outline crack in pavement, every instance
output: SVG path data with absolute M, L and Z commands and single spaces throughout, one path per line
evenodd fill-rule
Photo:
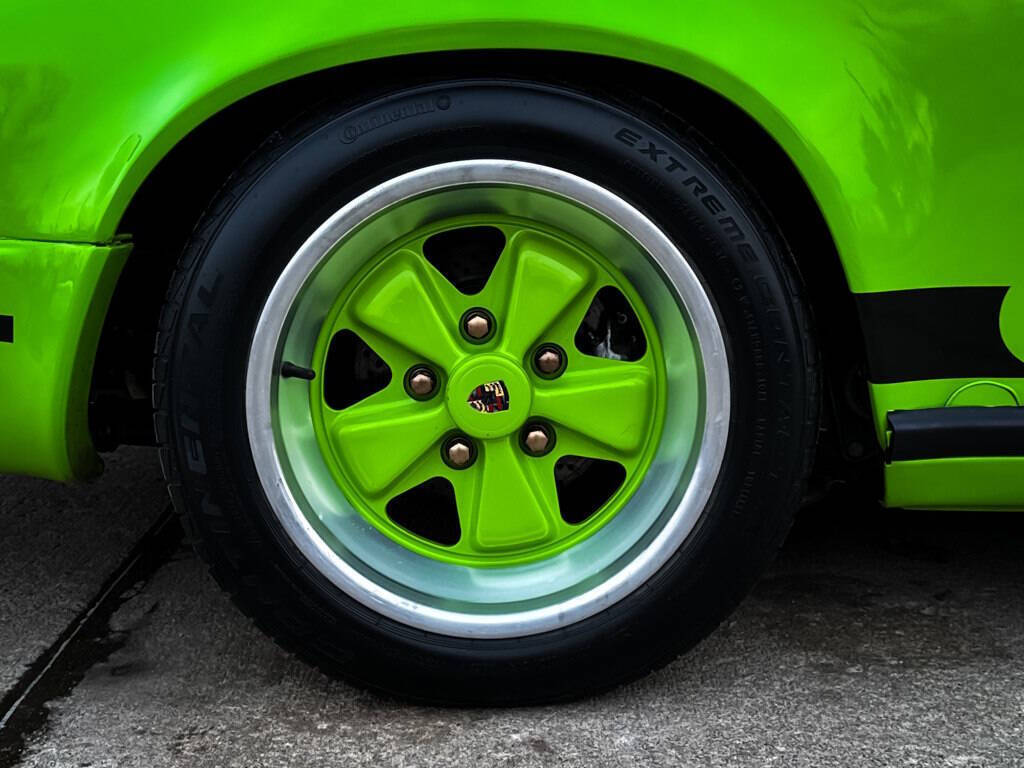
M 109 620 L 118 608 L 141 589 L 178 548 L 183 535 L 175 512 L 168 506 L 86 605 L 43 652 L 30 664 L 14 686 L 0 700 L 0 768 L 17 765 L 28 737 L 44 725 L 48 717 L 48 703 L 71 692 L 91 667 L 105 660 L 127 640 L 127 633 L 110 633 Z

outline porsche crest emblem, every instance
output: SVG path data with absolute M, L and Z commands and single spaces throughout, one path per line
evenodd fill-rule
M 469 406 L 483 413 L 492 413 L 509 410 L 509 395 L 505 381 L 497 380 L 480 385 L 471 392 L 468 399 Z

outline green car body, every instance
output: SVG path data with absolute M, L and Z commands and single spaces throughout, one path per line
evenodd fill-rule
M 0 471 L 67 480 L 91 475 L 101 467 L 88 425 L 90 385 L 96 351 L 109 303 L 134 246 L 122 218 L 155 167 L 194 130 L 244 98 L 303 76 L 348 65 L 410 54 L 476 50 L 479 61 L 492 52 L 548 52 L 619 59 L 659 70 L 659 84 L 699 84 L 748 116 L 796 169 L 823 218 L 836 249 L 803 255 L 804 260 L 838 260 L 860 316 L 875 436 L 883 453 L 889 446 L 888 415 L 894 411 L 982 405 L 1018 406 L 1024 393 L 1024 267 L 1018 236 L 1024 190 L 1024 97 L 1018 75 L 1024 60 L 1024 3 L 1017 0 L 838 0 L 732 0 L 728 2 L 554 3 L 531 0 L 426 4 L 401 0 L 373 6 L 315 0 L 201 3 L 188 0 L 139 4 L 110 0 L 87 4 L 0 0 L 4 44 L 0 49 L 0 316 Z M 884 461 L 884 499 L 890 506 L 1024 508 L 1024 456 L 960 456 Z M 650 162 L 665 162 L 654 148 Z

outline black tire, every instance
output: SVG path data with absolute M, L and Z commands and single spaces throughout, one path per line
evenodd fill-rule
M 275 134 L 233 175 L 203 217 L 182 256 L 162 313 L 154 367 L 156 427 L 170 493 L 200 554 L 217 580 L 260 627 L 283 645 L 324 670 L 369 688 L 421 701 L 481 704 L 535 703 L 585 696 L 643 675 L 667 663 L 706 635 L 732 610 L 774 555 L 788 530 L 813 456 L 818 408 L 818 367 L 807 316 L 784 242 L 750 188 L 709 141 L 674 120 L 671 134 L 638 104 L 627 109 L 565 89 L 524 82 L 476 80 L 423 85 L 360 104 L 324 107 Z M 556 631 L 514 639 L 470 640 L 424 633 L 377 615 L 333 586 L 305 560 L 279 526 L 257 479 L 247 439 L 243 397 L 247 349 L 262 303 L 287 260 L 314 229 L 353 196 L 392 176 L 427 164 L 476 157 L 523 159 L 567 170 L 615 191 L 653 219 L 689 254 L 717 307 L 730 358 L 733 385 L 730 437 L 718 483 L 699 522 L 678 552 L 645 585 L 601 613 Z M 672 169 L 669 157 L 693 171 Z

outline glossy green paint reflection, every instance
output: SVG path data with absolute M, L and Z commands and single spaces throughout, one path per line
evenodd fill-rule
M 533 48 L 593 52 L 648 62 L 705 83 L 750 112 L 793 157 L 825 211 L 855 291 L 920 286 L 927 273 L 936 284 L 1005 282 L 1006 252 L 1023 187 L 1018 173 L 1024 154 L 1019 137 L 1024 111 L 1017 78 L 1024 27 L 1024 3 L 999 0 L 854 1 L 750 0 L 713 4 L 664 0 L 636 6 L 606 3 L 529 0 L 424 4 L 407 0 L 369 5 L 324 0 L 151 3 L 143 14 L 122 0 L 80 4 L 3 0 L 6 35 L 0 58 L 3 158 L 0 162 L 0 235 L 61 240 L 105 241 L 114 235 L 120 215 L 146 173 L 190 129 L 221 107 L 266 85 L 337 64 L 402 53 L 469 48 Z
M 67 480 L 97 473 L 101 467 L 89 437 L 87 422 L 87 396 L 99 332 L 116 280 L 131 247 L 125 246 L 102 247 L 85 245 L 0 240 L 0 314 L 14 315 L 14 343 L 0 343 L 0 443 L 3 471 Z
M 461 217 L 436 223 L 370 262 L 343 290 L 323 327 L 314 353 L 313 420 L 318 445 L 336 482 L 365 518 L 381 532 L 411 550 L 444 562 L 497 567 L 536 561 L 569 548 L 595 532 L 625 506 L 645 475 L 661 438 L 666 404 L 664 361 L 654 324 L 626 278 L 597 252 L 535 223 L 491 215 Z M 464 295 L 423 257 L 423 243 L 436 233 L 460 227 L 484 225 L 502 230 L 505 248 L 480 292 Z M 648 344 L 644 356 L 633 362 L 586 356 L 575 347 L 574 337 L 596 293 L 605 286 L 615 286 L 628 298 L 642 324 Z M 391 379 L 385 388 L 339 411 L 330 407 L 324 394 L 324 368 L 330 341 L 340 331 L 353 331 L 391 368 Z M 583 523 L 571 524 L 562 519 L 555 481 L 555 463 L 566 455 L 615 461 L 627 471 L 622 486 Z M 451 482 L 462 536 L 446 547 L 418 536 L 391 521 L 386 505 L 400 494 L 438 476 Z M 540 457 L 526 455 L 519 442 L 521 428 L 536 418 L 550 425 L 556 440 L 552 451 Z M 532 369 L 531 358 L 541 343 L 555 343 L 566 352 L 567 370 L 557 378 L 545 379 Z M 443 439 L 457 433 L 468 436 L 479 451 L 475 463 L 464 469 L 452 469 L 442 458 Z M 475 387 L 501 380 L 507 389 L 508 410 L 492 413 L 478 412 L 467 402 Z M 486 307 L 497 323 L 493 337 L 478 344 L 459 333 L 460 319 L 472 308 Z M 406 392 L 404 372 L 426 364 L 437 374 L 438 386 L 434 397 L 417 401 Z M 698 407 L 698 392 L 686 393 L 691 408 Z
M 1024 267 L 1016 232 L 1024 190 L 1024 107 L 1019 80 L 1024 22 L 1024 0 L 734 0 L 728 3 L 664 0 L 633 4 L 532 0 L 427 4 L 406 0 L 366 5 L 325 0 L 248 0 L 156 2 L 140 7 L 125 0 L 67 3 L 54 0 L 0 0 L 5 45 L 0 46 L 0 237 L 109 244 L 132 195 L 160 159 L 193 128 L 220 109 L 250 93 L 296 76 L 346 63 L 414 52 L 487 48 L 564 50 L 626 58 L 673 71 L 710 87 L 751 114 L 792 158 L 824 212 L 852 290 L 861 292 L 944 286 L 989 285 L 1010 286 L 999 320 L 1008 348 L 1024 360 Z M 958 381 L 884 385 L 873 388 L 876 422 L 883 425 L 886 407 L 921 408 L 952 393 Z M 62 474 L 57 464 L 22 463 L 12 442 L 0 438 L 0 469 Z M 75 349 L 75 328 L 56 339 L 64 350 Z M 31 286 L 33 303 L 48 301 L 48 291 Z M 6 397 L 14 385 L 0 384 L 0 397 Z

